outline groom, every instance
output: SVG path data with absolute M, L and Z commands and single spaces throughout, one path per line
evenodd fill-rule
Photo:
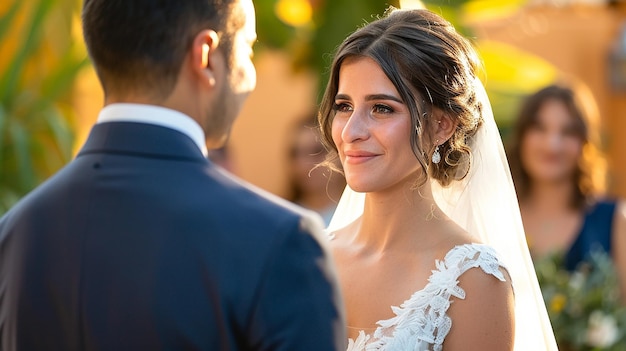
M 89 137 L 74 161 L 22 200 L 0 220 L 0 351 L 55 350 L 334 350 L 345 349 L 342 306 L 338 299 L 334 274 L 321 240 L 318 219 L 241 183 L 206 160 L 206 145 L 217 148 L 224 142 L 246 96 L 256 87 L 256 73 L 251 60 L 252 46 L 256 39 L 254 9 L 251 0 L 85 0 L 82 19 L 86 44 L 105 92 L 105 105 Z

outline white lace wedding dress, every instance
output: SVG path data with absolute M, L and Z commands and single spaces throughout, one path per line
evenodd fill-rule
M 376 350 L 395 351 L 417 351 L 428 350 L 441 351 L 443 343 L 454 322 L 446 315 L 453 296 L 459 299 L 465 299 L 465 292 L 458 284 L 458 278 L 469 269 L 479 267 L 487 274 L 492 275 L 502 281 L 506 281 L 501 269 L 502 265 L 494 249 L 490 246 L 479 244 L 467 244 L 452 248 L 446 255 L 443 261 L 437 260 L 436 266 L 423 289 L 416 292 L 399 307 L 392 306 L 395 317 L 377 322 L 378 326 L 372 334 L 368 334 L 364 331 L 360 331 L 356 340 L 349 339 L 348 351 L 372 351 Z

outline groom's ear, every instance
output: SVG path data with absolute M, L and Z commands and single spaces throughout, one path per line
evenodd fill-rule
M 443 143 L 452 137 L 457 128 L 458 122 L 452 118 L 449 114 L 440 109 L 433 107 L 433 125 L 434 129 L 433 134 L 436 141 L 437 139 L 439 144 Z
M 216 86 L 216 70 L 220 69 L 220 66 L 223 60 L 217 49 L 219 44 L 219 35 L 213 30 L 206 29 L 199 32 L 194 38 L 190 52 L 191 57 L 190 57 L 192 69 L 201 82 L 210 87 Z

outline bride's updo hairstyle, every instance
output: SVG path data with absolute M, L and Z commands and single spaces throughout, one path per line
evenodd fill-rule
M 481 105 L 476 96 L 476 71 L 479 66 L 477 54 L 469 42 L 457 32 L 451 24 L 428 10 L 399 10 L 391 8 L 384 17 L 365 25 L 346 38 L 337 50 L 331 68 L 329 81 L 320 106 L 319 122 L 322 134 L 322 143 L 330 150 L 329 165 L 338 157 L 331 133 L 332 123 L 335 113 L 333 107 L 338 89 L 340 67 L 347 57 L 368 57 L 376 61 L 397 90 L 410 113 L 412 126 L 411 141 L 413 151 L 424 171 L 423 177 L 417 180 L 417 186 L 428 181 L 427 174 L 444 186 L 455 180 L 463 179 L 468 173 L 471 159 L 471 141 L 482 121 Z M 432 111 L 433 105 L 448 115 L 456 125 L 456 129 L 450 139 L 440 145 L 441 162 L 435 164 L 431 160 L 435 145 Z

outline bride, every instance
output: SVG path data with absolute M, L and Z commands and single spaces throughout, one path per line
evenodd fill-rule
M 384 17 L 365 25 L 347 38 L 338 49 L 331 67 L 331 76 L 322 101 L 319 120 L 324 144 L 332 151 L 328 164 L 339 157 L 348 185 L 329 228 L 331 243 L 346 307 L 350 350 L 557 350 L 525 241 L 517 204 L 501 142 L 485 92 L 476 75 L 479 60 L 471 45 L 445 20 L 426 10 L 392 10 Z

